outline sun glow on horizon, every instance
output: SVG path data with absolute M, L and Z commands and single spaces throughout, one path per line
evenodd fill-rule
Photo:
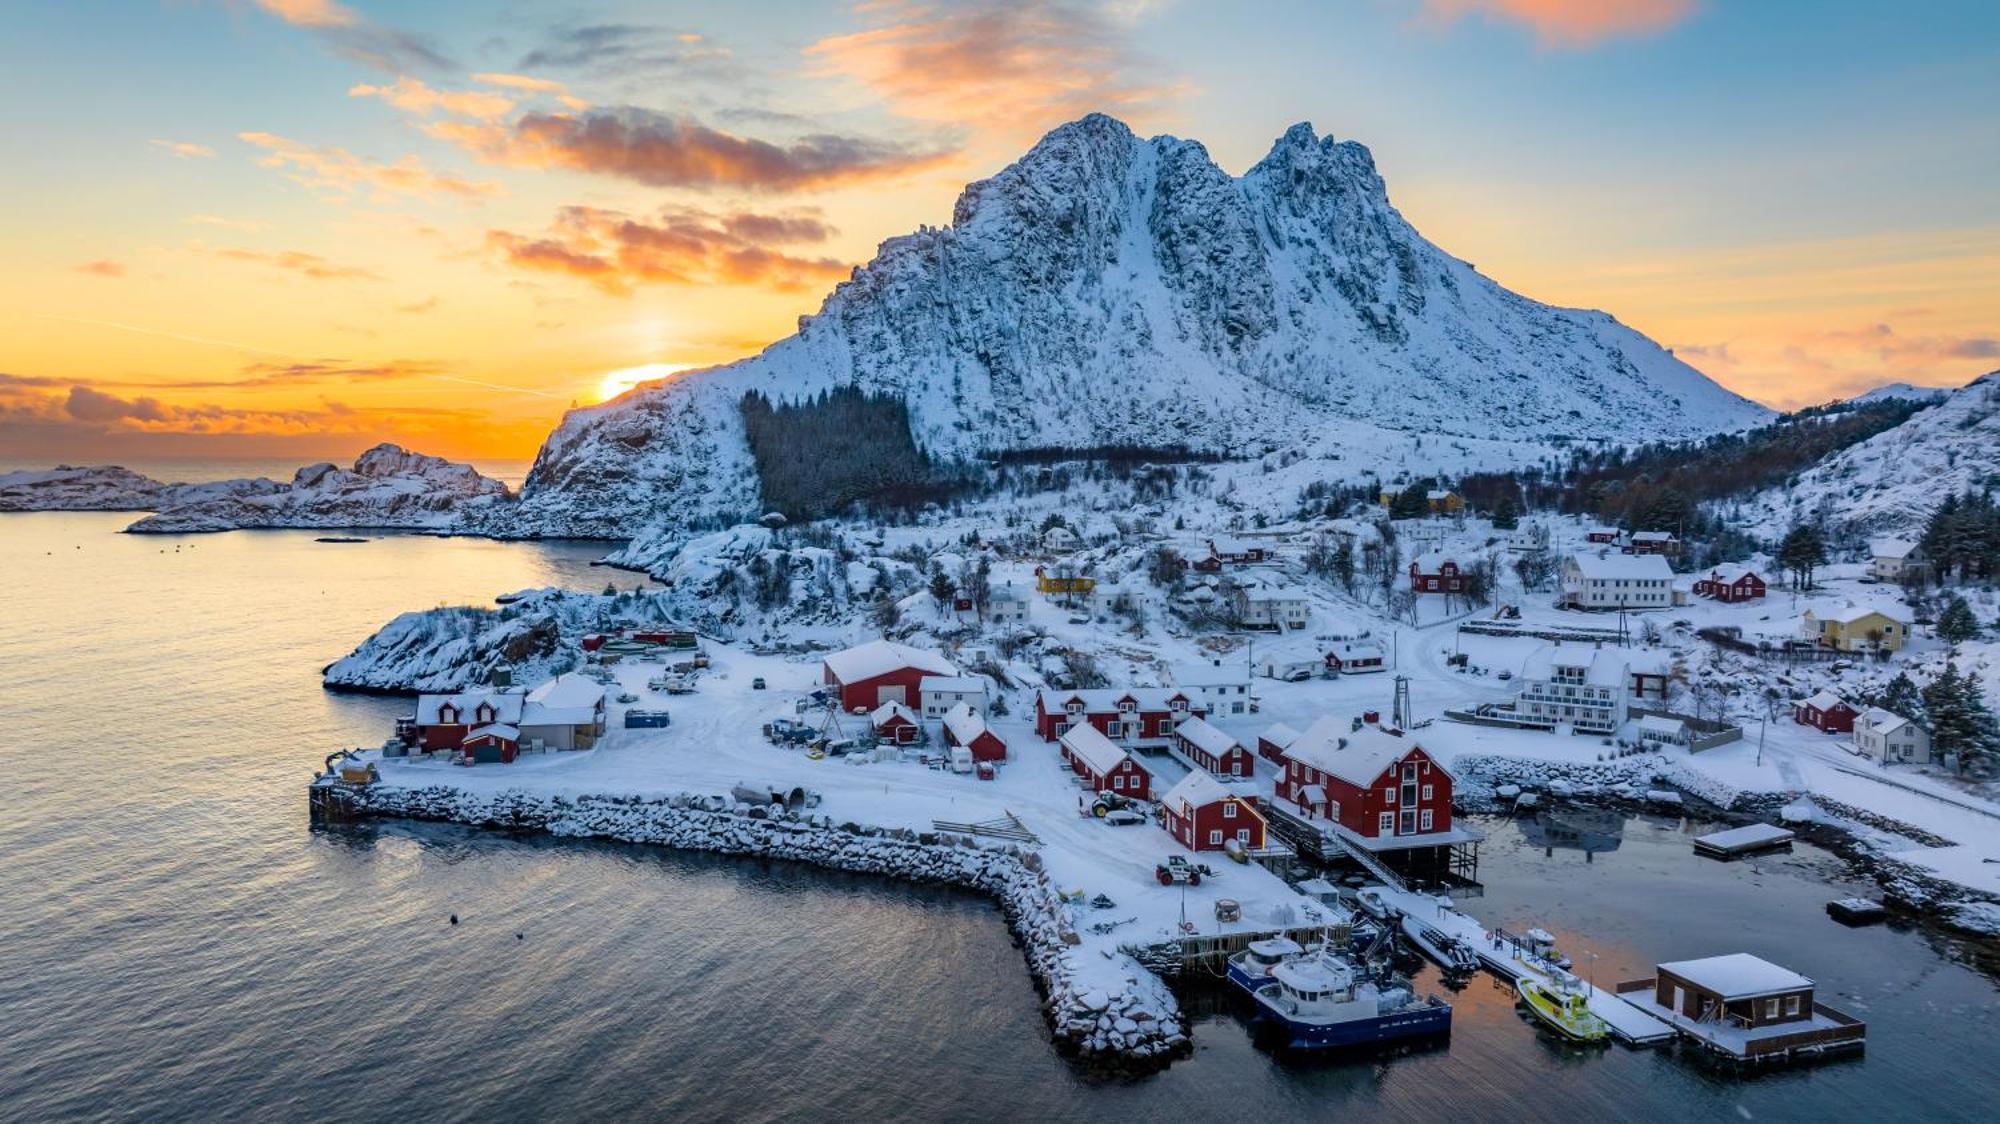
M 609 401 L 642 384 L 661 380 L 690 369 L 690 365 L 659 362 L 652 362 L 605 372 L 599 379 L 597 387 L 599 401 Z

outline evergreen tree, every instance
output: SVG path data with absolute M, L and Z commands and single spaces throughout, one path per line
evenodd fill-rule
M 1352 537 L 1342 535 L 1335 546 L 1332 567 L 1333 576 L 1339 583 L 1344 592 L 1353 595 L 1355 583 L 1355 561 Z
M 931 575 L 928 591 L 941 613 L 949 607 L 956 591 L 956 585 L 941 566 L 935 566 Z
M 1960 674 L 1954 662 L 1947 662 L 1945 670 L 1923 690 L 1923 699 L 1930 722 L 1934 751 L 1939 754 L 1955 754 L 1960 772 L 1986 762 L 2000 746 L 2000 734 L 1981 696 L 1978 682 Z
M 1519 527 L 1519 512 L 1518 503 L 1510 492 L 1501 498 L 1492 518 L 1492 526 L 1498 530 L 1513 530 Z
M 1980 625 L 1967 602 L 1962 596 L 1953 595 L 1935 626 L 1937 637 L 1954 646 L 1978 637 L 1981 631 Z
M 1827 553 L 1824 541 L 1818 530 L 1809 524 L 1801 524 L 1793 528 L 1784 538 L 1777 553 L 1776 560 L 1784 570 L 1794 575 L 1796 588 L 1812 590 L 1814 570 L 1827 563 Z
M 1906 672 L 1898 672 L 1874 698 L 1873 705 L 1924 725 L 1927 720 L 1922 695 Z
M 1429 484 L 1425 481 L 1418 481 L 1411 484 L 1396 495 L 1390 509 L 1390 518 L 1394 520 L 1421 518 L 1429 514 Z

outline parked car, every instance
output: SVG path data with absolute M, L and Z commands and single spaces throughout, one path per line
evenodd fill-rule
M 753 679 L 751 686 L 753 690 L 763 690 L 767 688 L 766 680 L 762 677 L 757 677 Z

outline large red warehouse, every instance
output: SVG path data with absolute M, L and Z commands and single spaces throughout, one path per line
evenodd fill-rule
M 921 704 L 921 680 L 931 676 L 958 676 L 958 667 L 939 653 L 883 640 L 875 640 L 828 655 L 823 662 L 823 682 L 837 689 L 842 709 L 852 712 L 858 709 L 872 711 L 884 702 L 897 702 L 913 708 Z
M 1420 746 L 1401 734 L 1373 726 L 1352 729 L 1350 724 L 1332 717 L 1320 719 L 1283 752 L 1284 769 L 1276 788 L 1277 799 L 1293 803 L 1301 812 L 1330 819 L 1359 836 L 1371 838 L 1421 836 L 1451 831 L 1453 777 Z

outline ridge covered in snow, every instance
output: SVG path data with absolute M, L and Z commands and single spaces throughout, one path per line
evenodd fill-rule
M 1835 454 L 1801 474 L 1790 486 L 1765 493 L 1754 507 L 1775 526 L 1816 519 L 1855 533 L 1920 532 L 1940 499 L 2000 479 L 2000 371 L 1995 371 L 1945 395 L 1937 405 L 1919 411 L 1900 425 Z
M 229 496 L 273 492 L 283 485 L 263 478 L 229 480 L 195 484 L 166 483 L 116 465 L 81 466 L 60 465 L 51 469 L 23 470 L 0 473 L 0 512 L 51 511 L 146 511 Z
M 890 239 L 787 338 L 746 360 L 645 385 L 611 402 L 571 412 L 547 440 L 523 490 L 512 533 L 631 537 L 650 524 L 681 530 L 755 515 L 761 497 L 739 407 L 747 391 L 790 403 L 848 384 L 905 402 L 914 439 L 933 459 L 964 462 L 1007 450 L 1141 446 L 1250 456 L 1325 443 L 1329 429 L 1358 451 L 1394 431 L 1513 441 L 1518 456 L 1553 439 L 1628 441 L 1694 437 L 1764 422 L 1772 412 L 1728 391 L 1605 313 L 1552 308 L 1509 291 L 1421 237 L 1391 205 L 1368 149 L 1295 125 L 1242 177 L 1224 173 L 1199 143 L 1165 136 L 1142 140 L 1117 120 L 1095 114 L 1052 131 L 1015 164 L 964 189 L 949 225 Z
M 269 488 L 230 490 L 231 480 L 158 505 L 158 511 L 126 528 L 133 533 L 179 533 L 279 527 L 346 528 L 452 529 L 481 513 L 508 506 L 513 495 L 504 483 L 485 476 L 470 466 L 383 443 L 365 451 L 349 470 L 325 461 L 300 468 L 288 484 L 258 481 Z

